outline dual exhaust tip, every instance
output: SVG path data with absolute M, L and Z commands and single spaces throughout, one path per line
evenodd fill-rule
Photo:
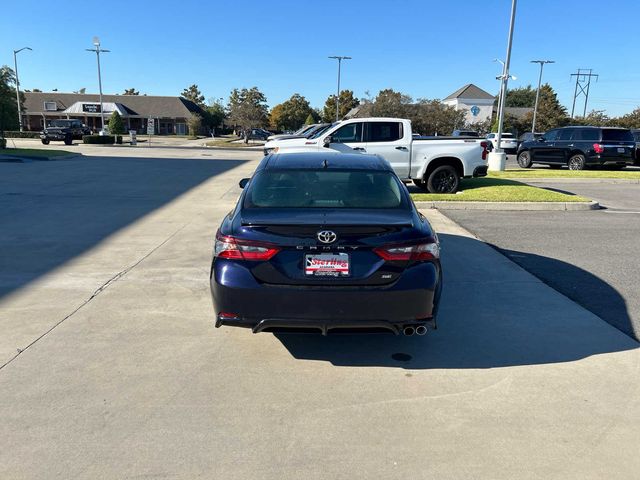
M 427 327 L 423 325 L 416 326 L 418 327 L 408 326 L 404 327 L 403 332 L 404 336 L 412 336 L 414 333 L 421 336 L 425 335 L 427 332 Z

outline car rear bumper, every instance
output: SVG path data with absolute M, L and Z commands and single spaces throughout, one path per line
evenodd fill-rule
M 488 166 L 489 165 L 483 165 L 475 168 L 473 172 L 473 177 L 482 177 L 487 176 Z
M 248 270 L 238 263 L 218 260 L 214 262 L 210 284 L 216 318 L 216 327 L 224 325 L 251 328 L 254 333 L 282 329 L 316 329 L 324 334 L 333 329 L 386 329 L 398 334 L 406 325 L 427 325 L 434 322 L 442 286 L 440 268 L 438 264 L 427 262 L 408 267 L 395 283 L 384 286 L 346 286 L 342 287 L 297 285 L 271 285 L 258 283 Z
M 634 165 L 634 159 L 632 155 L 626 156 L 611 156 L 595 155 L 591 155 L 587 157 L 586 164 L 595 166 L 620 165 Z

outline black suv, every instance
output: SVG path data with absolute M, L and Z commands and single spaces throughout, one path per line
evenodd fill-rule
M 40 138 L 43 144 L 48 144 L 52 141 L 63 141 L 67 145 L 71 145 L 74 138 L 75 139 L 82 139 L 82 136 L 86 134 L 90 134 L 90 129 L 82 124 L 80 120 L 67 119 L 61 119 L 57 120 L 53 120 L 40 134 Z
M 635 140 L 630 130 L 620 128 L 580 126 L 559 128 L 548 131 L 538 139 L 524 142 L 519 146 L 517 160 L 521 168 L 529 168 L 534 163 L 546 164 L 553 168 L 560 168 L 565 164 L 572 170 L 582 170 L 589 166 L 605 166 L 613 168 L 623 168 L 634 163 Z
M 640 165 L 640 129 L 632 129 L 631 131 L 634 137 L 636 143 L 635 154 L 635 161 L 636 165 Z

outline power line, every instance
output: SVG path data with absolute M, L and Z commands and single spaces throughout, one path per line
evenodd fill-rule
M 595 77 L 597 82 L 599 75 L 592 73 L 592 69 L 584 69 L 585 71 L 583 73 L 582 69 L 578 69 L 578 72 L 574 74 L 571 74 L 571 77 L 576 77 L 576 83 L 574 92 L 573 103 L 572 107 L 571 118 L 574 118 L 574 114 L 576 99 L 578 96 L 583 95 L 585 96 L 584 104 L 583 117 L 586 116 L 587 105 L 591 80 L 592 77 Z

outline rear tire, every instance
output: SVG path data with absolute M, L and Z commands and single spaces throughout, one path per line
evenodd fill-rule
M 450 165 L 442 165 L 442 166 L 435 168 L 430 174 L 427 180 L 427 190 L 431 193 L 437 193 L 448 194 L 455 193 L 458 189 L 460 181 L 460 178 L 455 168 Z
M 568 165 L 570 170 L 584 170 L 586 165 L 585 156 L 581 154 L 577 154 L 572 156 L 569 160 Z
M 47 139 L 41 139 L 42 144 L 47 145 L 51 142 Z
M 522 168 L 530 168 L 532 164 L 532 162 L 530 154 L 528 151 L 522 151 L 517 157 L 517 161 L 518 165 Z
M 72 145 L 73 141 L 73 137 L 71 135 L 67 135 L 64 140 L 64 144 L 67 145 Z

